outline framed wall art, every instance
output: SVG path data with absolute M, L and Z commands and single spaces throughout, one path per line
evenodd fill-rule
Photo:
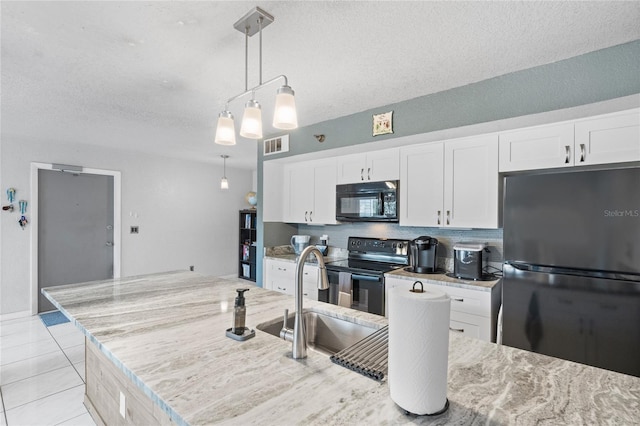
M 373 115 L 373 136 L 388 134 L 393 133 L 393 126 L 392 119 L 393 111 L 385 113 Z

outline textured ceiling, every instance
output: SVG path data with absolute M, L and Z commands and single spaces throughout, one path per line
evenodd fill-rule
M 141 2 L 137 1 L 77 2 L 1 2 L 1 50 L 2 138 L 82 143 L 153 152 L 174 157 L 220 162 L 219 154 L 229 154 L 228 167 L 256 167 L 256 142 L 239 138 L 237 146 L 225 147 L 213 144 L 216 118 L 228 98 L 244 91 L 244 36 L 232 27 L 235 22 L 257 4 L 276 18 L 263 32 L 263 80 L 285 73 L 295 91 L 300 125 L 307 125 L 586 53 L 640 38 L 640 2 L 570 2 L 292 2 Z M 264 108 L 265 134 L 273 133 L 270 122 L 276 84 L 256 93 Z M 249 39 L 249 87 L 258 84 L 258 36 Z M 229 105 L 239 123 L 245 98 Z

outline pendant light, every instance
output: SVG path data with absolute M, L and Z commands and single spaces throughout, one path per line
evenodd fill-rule
M 234 116 L 226 109 L 219 114 L 216 132 L 215 137 L 215 143 L 223 145 L 235 145 L 236 143 L 234 123 Z
M 251 94 L 251 99 L 246 102 L 240 130 L 240 136 L 250 139 L 259 139 L 263 138 L 262 113 L 260 104 L 255 97 L 255 92 L 264 87 L 279 80 L 283 80 L 283 85 L 277 90 L 272 125 L 278 129 L 294 129 L 298 127 L 296 107 L 293 89 L 288 84 L 288 78 L 284 75 L 280 75 L 265 82 L 262 81 L 262 29 L 274 21 L 274 17 L 259 7 L 255 7 L 234 24 L 234 28 L 244 33 L 245 37 L 245 91 L 228 99 L 226 109 L 219 114 L 215 138 L 215 143 L 225 145 L 235 145 L 235 129 L 233 116 L 228 110 L 228 104 L 241 97 Z M 259 84 L 251 89 L 248 88 L 248 38 L 259 33 Z
M 230 157 L 227 155 L 220 155 L 223 159 L 223 176 L 220 182 L 220 188 L 224 190 L 230 189 L 229 188 L 229 186 L 228 181 L 226 177 L 226 159 Z

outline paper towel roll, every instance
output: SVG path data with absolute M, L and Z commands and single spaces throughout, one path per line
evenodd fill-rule
M 389 340 L 388 345 L 388 382 L 391 399 L 402 408 L 411 413 L 421 415 L 437 413 L 446 408 L 450 307 L 450 297 L 443 292 L 427 291 L 420 293 L 404 288 L 391 288 L 388 293 Z

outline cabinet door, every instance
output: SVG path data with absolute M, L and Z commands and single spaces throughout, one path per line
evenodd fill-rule
M 366 156 L 366 168 L 364 171 L 364 176 L 365 180 L 372 181 L 398 180 L 400 176 L 399 148 L 394 148 L 392 149 L 388 149 L 368 152 Z
M 640 161 L 640 110 L 610 116 L 576 122 L 575 127 L 575 165 L 585 165 L 636 161 Z
M 573 150 L 574 144 L 574 127 L 572 123 L 544 126 L 499 134 L 499 172 L 539 169 L 573 166 L 574 162 Z
M 444 226 L 463 228 L 499 228 L 498 198 L 499 188 L 498 163 L 498 135 L 486 135 L 472 138 L 447 141 L 444 146 L 445 156 L 445 174 L 444 199 L 445 215 Z
M 309 218 L 311 224 L 336 224 L 336 159 L 316 161 L 313 168 L 314 178 L 314 190 L 313 211 Z
M 264 266 L 265 273 L 264 284 L 264 288 L 292 295 L 294 294 L 295 268 L 295 264 L 288 262 L 284 262 L 271 259 L 264 259 Z
M 355 183 L 365 181 L 366 179 L 365 171 L 366 167 L 366 154 L 352 154 L 338 157 L 337 160 L 337 184 Z
M 286 180 L 285 189 L 287 202 L 285 206 L 285 221 L 291 223 L 307 223 L 309 220 L 309 215 L 313 208 L 314 187 L 313 184 L 313 170 L 307 162 L 285 167 L 285 176 Z
M 400 176 L 400 199 L 399 222 L 400 226 L 421 226 L 438 227 L 443 225 L 444 183 L 444 144 L 439 142 L 403 148 L 400 152 L 401 159 Z
M 315 265 L 305 264 L 303 271 L 303 296 L 313 300 L 318 300 L 318 272 L 319 268 Z

